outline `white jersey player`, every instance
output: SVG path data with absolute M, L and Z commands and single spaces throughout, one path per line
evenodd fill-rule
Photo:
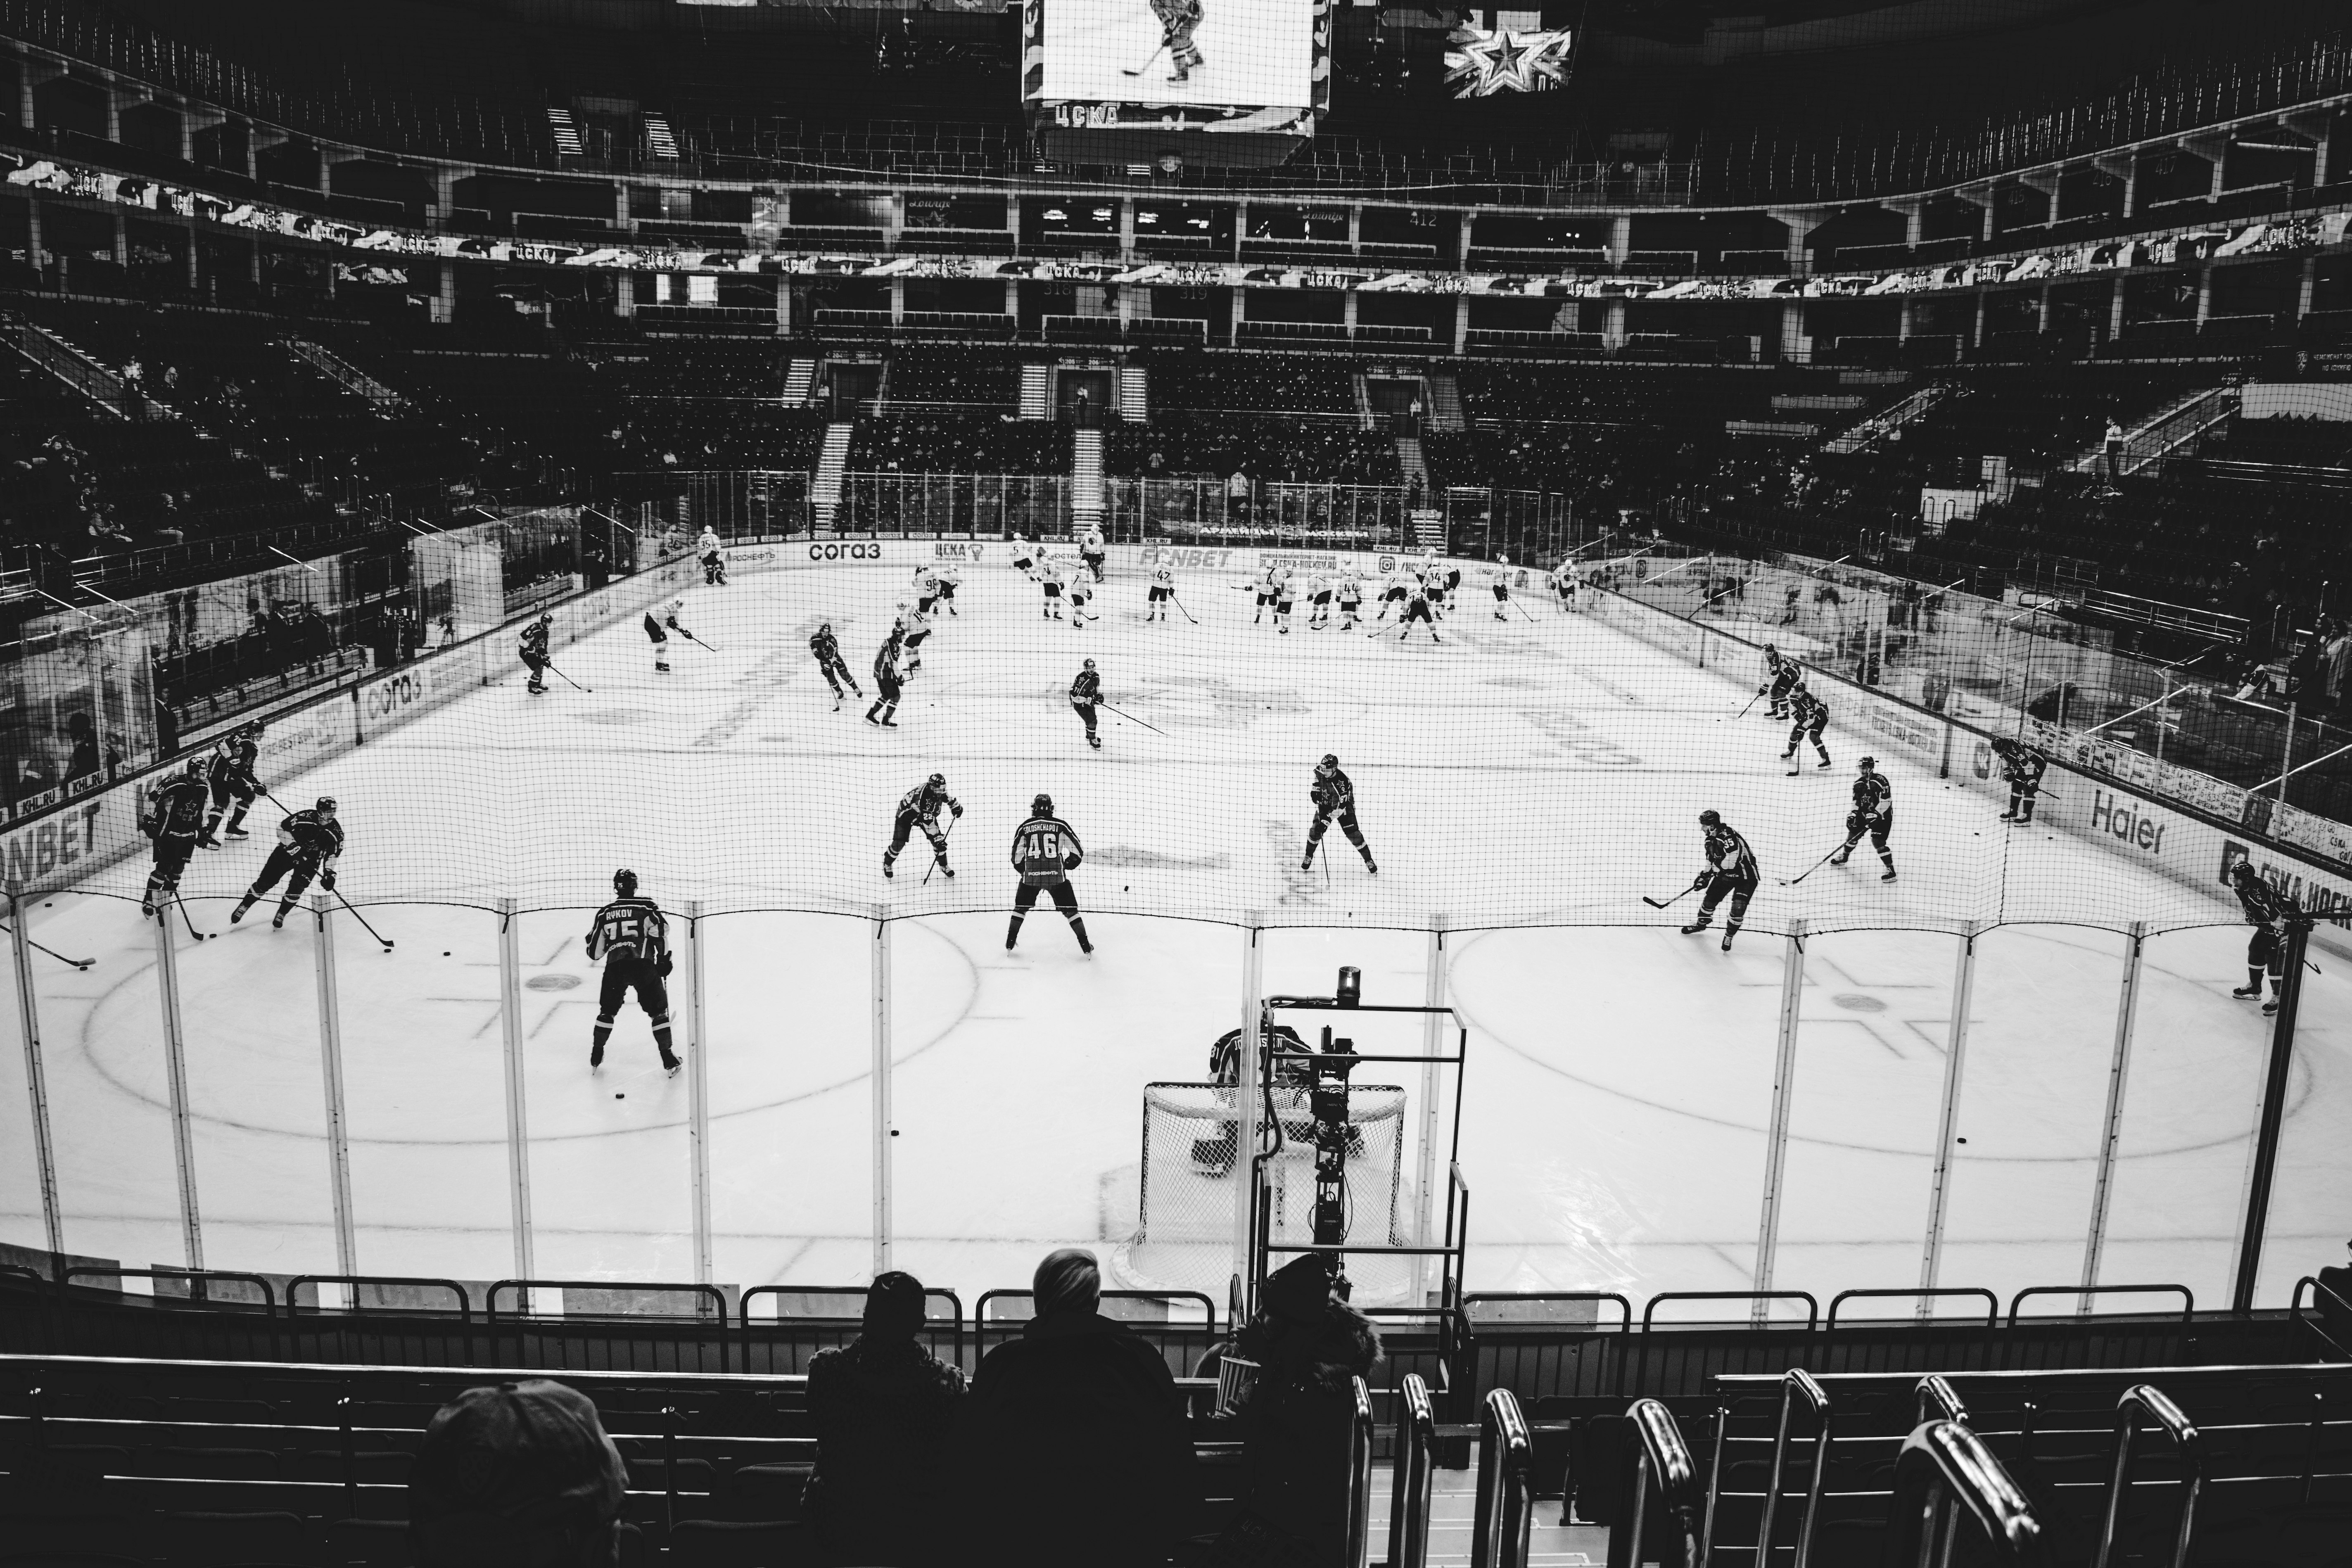
M 1559 602 L 1562 608 L 1570 610 L 1577 609 L 1581 583 L 1574 558 L 1564 557 L 1553 570 L 1550 578 Z
M 1358 626 L 1363 594 L 1363 584 L 1360 574 L 1352 566 L 1343 571 L 1337 586 L 1337 595 L 1342 623 L 1340 627 L 1343 631 L 1352 629 Z
M 726 577 L 724 557 L 720 540 L 712 528 L 706 526 L 699 534 L 696 548 L 705 576 L 706 585 L 726 585 Z
M 1274 590 L 1274 610 L 1278 632 L 1286 635 L 1290 629 L 1290 617 L 1296 598 L 1295 574 L 1286 567 L 1277 569 L 1273 575 Z
M 1035 576 L 1043 590 L 1043 615 L 1045 618 L 1062 619 L 1061 607 L 1063 603 L 1064 575 L 1060 564 L 1050 557 L 1045 557 L 1037 570 Z
M 1306 595 L 1310 606 L 1308 626 L 1312 629 L 1319 628 L 1328 624 L 1332 595 L 1331 580 L 1327 574 L 1317 573 L 1310 575 L 1307 584 Z
M 1498 620 L 1507 620 L 1511 564 L 1507 555 L 1498 555 L 1492 574 L 1491 585 L 1496 603 L 1493 616 Z
M 1146 621 L 1165 620 L 1165 610 L 1174 593 L 1172 568 L 1162 563 L 1153 569 L 1149 590 Z
M 1012 564 L 1025 576 L 1033 576 L 1038 554 L 1036 548 L 1017 531 L 1010 536 L 1009 547 Z
M 940 579 L 936 569 L 929 563 L 914 568 L 914 580 L 917 609 L 922 613 L 929 614 L 940 596 Z

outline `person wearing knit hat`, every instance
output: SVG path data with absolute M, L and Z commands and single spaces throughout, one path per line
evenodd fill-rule
M 864 1563 L 927 1562 L 933 1554 L 949 1442 L 966 1391 L 961 1370 L 940 1360 L 918 1341 L 927 1321 L 925 1287 L 911 1274 L 892 1270 L 877 1276 L 866 1295 L 862 1333 L 851 1345 L 819 1352 L 808 1364 L 807 1402 L 818 1445 L 817 1461 L 804 1496 L 803 1511 L 839 1562 Z
M 1244 1504 L 1205 1559 L 1211 1568 L 1266 1568 L 1270 1565 L 1339 1561 L 1345 1553 L 1348 1452 L 1354 1379 L 1368 1375 L 1382 1352 L 1372 1323 L 1335 1295 L 1331 1272 L 1323 1256 L 1306 1253 L 1269 1276 L 1260 1290 L 1258 1314 L 1234 1337 L 1231 1354 L 1256 1368 L 1232 1407 L 1210 1419 L 1208 1436 L 1244 1443 Z
M 411 1547 L 419 1568 L 607 1568 L 618 1560 L 618 1518 L 626 1489 L 626 1469 L 591 1399 L 568 1386 L 545 1379 L 470 1388 L 434 1415 L 419 1447 L 409 1483 Z
M 1164 1563 L 1185 1533 L 1199 1506 L 1199 1484 L 1190 1432 L 1171 1368 L 1160 1350 L 1099 1312 L 1100 1268 L 1094 1254 L 1076 1248 L 1055 1251 L 1041 1263 L 1033 1279 L 1034 1314 L 1016 1337 L 988 1351 L 975 1375 L 956 1470 L 962 1489 L 956 1515 L 965 1527 L 950 1558 L 961 1568 L 1142 1568 Z

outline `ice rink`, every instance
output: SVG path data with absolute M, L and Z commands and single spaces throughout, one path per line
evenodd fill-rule
M 1160 104 L 1307 107 L 1312 102 L 1311 64 L 1316 7 L 1300 0 L 1265 0 L 1244 5 L 1230 0 L 1206 0 L 1192 38 L 1202 58 L 1182 83 L 1173 80 L 1170 53 L 1159 48 L 1165 31 L 1146 0 L 1050 0 L 1045 8 L 1045 77 L 1039 95 L 1046 100 Z
M 908 574 L 875 565 L 773 572 L 689 592 L 681 619 L 717 649 L 678 645 L 658 676 L 634 615 L 557 656 L 583 686 L 528 696 L 519 671 L 302 776 L 264 778 L 289 805 L 337 795 L 351 835 L 341 885 L 397 947 L 333 920 L 361 1271 L 488 1280 L 513 1274 L 496 907 L 516 901 L 536 1277 L 691 1279 L 687 1077 L 665 1078 L 634 1007 L 601 1074 L 585 1067 L 596 980 L 580 939 L 617 865 L 672 910 L 702 903 L 715 1279 L 741 1286 L 855 1282 L 873 1263 L 872 984 L 877 914 L 890 916 L 892 1263 L 965 1293 L 1019 1284 L 1051 1246 L 1116 1247 L 1135 1230 L 1142 1086 L 1204 1077 L 1209 1043 L 1240 1019 L 1245 926 L 1261 926 L 1266 992 L 1328 993 L 1339 963 L 1362 966 L 1367 1001 L 1421 1002 L 1434 919 L 1449 926 L 1446 998 L 1470 1026 L 1460 1158 L 1474 1197 L 1470 1284 L 1487 1289 L 1739 1289 L 1753 1269 L 1790 920 L 1808 920 L 1778 1284 L 1815 1293 L 1918 1283 L 1962 924 L 2003 920 L 1979 933 L 1940 1282 L 2009 1291 L 2081 1277 L 2129 921 L 2149 921 L 2101 1278 L 2225 1295 L 2268 1030 L 2239 984 L 2246 936 L 2233 906 L 2065 836 L 1998 823 L 1999 802 L 1891 759 L 1901 880 L 1882 885 L 1871 854 L 1780 887 L 1838 841 L 1857 742 L 1832 721 L 1832 769 L 1788 775 L 1745 670 L 1694 670 L 1601 623 L 1530 598 L 1500 623 L 1484 587 L 1464 595 L 1435 646 L 1252 624 L 1250 597 L 1208 576 L 1183 580 L 1191 622 L 1142 623 L 1140 580 L 1115 572 L 1085 629 L 1041 617 L 1036 590 L 999 563 L 970 569 L 889 732 L 834 708 L 804 639 L 829 618 L 861 683 Z M 278 1276 L 335 1271 L 312 922 L 226 920 L 277 817 L 265 801 L 252 842 L 200 857 L 186 883 L 201 943 L 174 924 L 205 1264 Z M 35 970 L 68 1247 L 131 1266 L 184 1262 L 153 932 L 133 903 L 145 867 L 126 862 L 36 911 L 33 936 L 96 967 Z M 2352 988 L 2326 955 L 2306 984 L 2263 1295 L 2340 1255 L 2347 1214 Z M 1011 829 L 1047 790 L 1088 851 L 1074 879 L 1099 951 L 1087 960 L 1050 912 L 1003 951 Z M 1639 901 L 1689 886 L 1706 805 L 1750 836 L 1767 873 L 1748 929 L 1728 954 Z M 42 1244 L 21 1052 L 0 1052 L 0 1240 Z M 1335 831 L 1328 870 L 1297 871 L 1313 761 L 1329 750 L 1352 773 L 1381 873 L 1372 879 Z M 879 864 L 898 797 L 937 769 L 967 807 L 940 878 L 919 838 L 886 881 Z M 1092 753 L 1061 693 L 1088 655 L 1120 709 Z M 1358 1030 L 1360 1049 L 1416 1047 L 1418 1025 Z

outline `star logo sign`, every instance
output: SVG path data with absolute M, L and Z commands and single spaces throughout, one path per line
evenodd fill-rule
M 1564 83 L 1563 70 L 1570 50 L 1571 34 L 1564 29 L 1518 33 L 1464 26 L 1450 33 L 1444 58 L 1448 79 L 1456 97 L 1486 96 L 1501 91 L 1529 92 L 1557 88 Z

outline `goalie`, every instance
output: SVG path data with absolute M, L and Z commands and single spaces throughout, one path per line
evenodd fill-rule
M 1270 1070 L 1262 1069 L 1260 1080 L 1292 1090 L 1289 1099 L 1276 1103 L 1281 1110 L 1295 1111 L 1304 1108 L 1306 1092 L 1317 1080 L 1314 1065 L 1297 1054 L 1268 1062 L 1271 1052 L 1306 1053 L 1311 1048 L 1296 1029 L 1286 1025 L 1260 1025 L 1260 1062 L 1268 1064 Z M 1192 1152 L 1194 1167 L 1204 1176 L 1222 1177 L 1230 1173 L 1236 1157 L 1236 1122 L 1220 1122 L 1215 1137 L 1194 1139 Z M 1241 1028 L 1235 1028 L 1218 1037 L 1211 1048 L 1210 1067 L 1213 1082 L 1221 1089 L 1239 1087 Z M 1285 1120 L 1282 1131 L 1286 1141 L 1311 1146 L 1314 1136 L 1312 1121 Z M 1362 1152 L 1361 1131 L 1351 1125 L 1347 1138 L 1350 1156 Z
M 1151 0 L 1151 7 L 1163 30 L 1162 47 L 1170 52 L 1172 68 L 1170 80 L 1180 83 L 1189 80 L 1191 70 L 1205 62 L 1192 37 L 1202 18 L 1202 0 Z

